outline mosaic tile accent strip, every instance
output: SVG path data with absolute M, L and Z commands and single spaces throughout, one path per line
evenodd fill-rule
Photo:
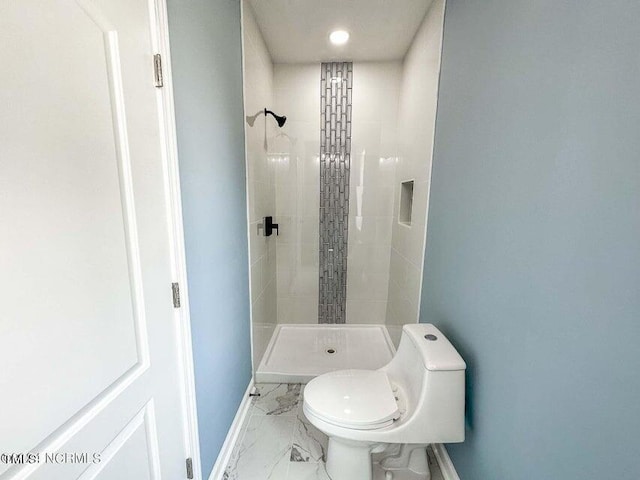
M 320 158 L 319 259 L 319 304 L 318 319 L 319 323 L 344 324 L 346 317 L 347 269 L 349 197 L 349 183 L 351 156 L 352 99 L 353 67 L 352 62 L 333 62 L 321 64 L 321 125 Z

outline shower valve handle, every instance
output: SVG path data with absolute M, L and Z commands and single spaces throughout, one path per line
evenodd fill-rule
M 279 235 L 279 225 L 275 223 L 273 223 L 273 217 L 271 216 L 266 216 L 268 217 L 264 217 L 264 223 L 263 221 L 264 229 L 264 235 L 268 237 L 272 235 L 272 234 L 275 229 L 276 235 Z

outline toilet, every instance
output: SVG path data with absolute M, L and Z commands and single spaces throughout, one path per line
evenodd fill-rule
M 380 463 L 389 478 L 394 478 L 393 472 L 408 469 L 415 478 L 430 479 L 425 447 L 432 443 L 455 443 L 464 441 L 465 374 L 466 364 L 454 347 L 436 327 L 430 324 L 404 325 L 398 350 L 390 362 L 379 370 L 341 370 L 320 375 L 309 382 L 304 389 L 303 411 L 310 423 L 328 436 L 327 472 L 332 480 L 373 480 L 372 453 L 390 452 Z

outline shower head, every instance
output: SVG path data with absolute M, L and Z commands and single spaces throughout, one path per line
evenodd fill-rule
M 264 111 L 265 117 L 269 114 L 271 114 L 275 119 L 279 127 L 282 128 L 285 124 L 287 119 L 286 116 L 282 116 L 278 115 L 271 111 L 265 108 Z

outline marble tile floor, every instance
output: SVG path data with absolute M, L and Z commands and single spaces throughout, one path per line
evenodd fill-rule
M 325 470 L 325 466 L 328 438 L 312 426 L 304 416 L 302 409 L 302 391 L 304 386 L 299 384 L 257 384 L 260 397 L 254 397 L 223 477 L 226 480 L 330 480 Z M 430 448 L 429 447 L 429 462 L 433 480 L 444 480 Z

